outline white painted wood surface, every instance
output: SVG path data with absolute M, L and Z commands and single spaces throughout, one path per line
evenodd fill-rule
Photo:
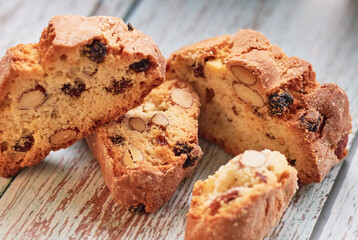
M 214 1 L 174 1 L 157 0 L 151 1 L 80 0 L 48 1 L 0 0 L 0 55 L 4 54 L 7 48 L 21 42 L 35 42 L 53 14 L 108 15 L 124 17 L 137 28 L 150 35 L 159 46 L 166 57 L 173 51 L 183 46 L 206 38 L 228 33 L 232 34 L 240 28 L 252 28 L 261 31 L 273 42 L 281 46 L 288 55 L 296 55 L 311 62 L 320 82 L 335 82 L 345 89 L 350 98 L 354 129 L 350 138 L 351 142 L 358 128 L 357 98 L 358 86 L 356 71 L 358 64 L 358 52 L 356 48 L 358 41 L 358 3 L 354 1 L 319 0 L 315 1 Z M 185 228 L 185 216 L 189 206 L 191 188 L 196 180 L 205 178 L 231 157 L 215 146 L 205 141 L 200 142 L 205 154 L 192 176 L 184 181 L 169 202 L 154 214 L 131 214 L 114 202 L 102 179 L 99 167 L 82 140 L 74 145 L 64 150 L 53 152 L 38 165 L 22 171 L 13 179 L 0 179 L 0 205 L 0 238 L 9 239 L 64 239 L 183 239 Z M 346 175 L 340 174 L 341 166 L 336 166 L 321 184 L 313 184 L 301 187 L 282 219 L 267 239 L 309 239 L 313 231 L 312 238 L 333 239 L 357 239 L 357 181 L 356 171 L 357 155 L 350 154 L 350 167 Z M 337 197 L 331 201 L 330 191 L 332 187 Z M 341 188 L 336 188 L 335 179 L 340 182 Z

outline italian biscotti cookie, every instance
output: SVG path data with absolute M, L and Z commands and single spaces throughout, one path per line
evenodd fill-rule
M 151 38 L 127 25 L 120 19 L 113 17 L 88 17 L 64 15 L 53 17 L 49 23 L 48 27 L 43 30 L 39 43 L 31 44 L 21 44 L 8 50 L 0 63 L 0 176 L 7 177 L 16 174 L 22 167 L 34 165 L 51 151 L 66 147 L 89 134 L 98 126 L 112 119 L 141 104 L 145 96 L 155 87 L 161 84 L 164 80 L 165 60 Z
M 172 80 L 164 83 L 159 87 L 153 90 L 145 99 L 144 103 L 121 117 L 116 121 L 112 121 L 98 129 L 96 133 L 87 137 L 88 144 L 93 154 L 99 161 L 105 181 L 116 201 L 131 211 L 139 211 L 154 212 L 169 200 L 179 184 L 194 168 L 202 153 L 198 143 L 198 130 L 199 98 L 187 82 Z
M 320 85 L 316 80 L 315 74 L 310 63 L 295 57 L 289 57 L 277 46 L 273 44 L 259 32 L 251 30 L 240 30 L 234 35 L 226 35 L 203 41 L 183 48 L 173 53 L 167 61 L 167 78 L 178 78 L 188 80 L 197 92 L 201 100 L 201 115 L 199 119 L 199 135 L 218 144 L 231 154 L 236 155 L 248 149 L 258 150 L 269 149 L 279 151 L 285 155 L 289 163 L 297 169 L 299 180 L 303 183 L 320 182 L 334 165 L 340 162 L 347 154 L 346 148 L 348 137 L 352 127 L 348 99 L 344 91 L 335 84 L 326 84 Z
M 251 150 L 247 150 L 242 154 L 232 159 L 225 165 L 219 168 L 217 172 L 204 181 L 197 181 L 194 186 L 191 204 L 187 218 L 187 224 L 185 236 L 186 240 L 206 239 L 207 240 L 228 240 L 233 239 L 252 240 L 261 239 L 268 234 L 270 230 L 276 223 L 286 209 L 297 188 L 297 172 L 295 168 L 289 166 L 284 156 L 277 151 L 264 150 L 261 152 Z

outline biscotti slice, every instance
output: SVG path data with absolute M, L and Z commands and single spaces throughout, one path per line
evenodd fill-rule
M 252 240 L 261 239 L 268 234 L 270 230 L 276 223 L 286 209 L 297 188 L 297 172 L 295 168 L 289 166 L 284 156 L 276 151 L 264 150 L 260 152 L 252 150 L 247 150 L 242 154 L 237 156 L 231 160 L 225 165 L 219 168 L 217 172 L 204 181 L 199 180 L 195 183 L 193 191 L 191 204 L 187 218 L 187 223 L 185 237 L 186 240 L 194 240 L 198 239 L 215 240 L 223 239 L 228 240 Z
M 51 151 L 66 147 L 89 134 L 98 126 L 115 118 L 132 108 L 140 105 L 145 97 L 152 89 L 164 82 L 165 60 L 151 38 L 127 25 L 120 18 L 110 17 L 88 17 L 63 15 L 53 17 L 43 32 L 39 42 L 34 44 L 21 44 L 8 50 L 0 63 L 0 176 L 7 177 L 16 174 L 22 167 L 34 165 Z
M 184 79 L 190 82 L 198 94 L 201 100 L 201 114 L 199 120 L 199 135 L 213 142 L 218 144 L 231 154 L 236 155 L 248 149 L 258 150 L 269 149 L 279 151 L 285 155 L 290 164 L 298 170 L 299 180 L 303 183 L 320 182 L 334 165 L 340 162 L 347 154 L 346 148 L 348 137 L 352 127 L 348 99 L 344 91 L 335 84 L 325 84 L 321 85 L 317 82 L 311 64 L 296 57 L 288 57 L 280 48 L 273 44 L 260 33 L 252 30 L 240 30 L 234 35 L 226 35 L 218 37 L 185 47 L 173 53 L 167 61 L 167 78 L 177 78 Z
M 139 211 L 154 212 L 170 199 L 179 184 L 194 168 L 202 154 L 201 150 L 198 144 L 198 130 L 199 98 L 187 82 L 172 80 L 164 83 L 159 87 L 153 90 L 145 99 L 144 103 L 121 117 L 116 121 L 112 121 L 98 129 L 96 133 L 87 137 L 88 144 L 93 154 L 99 161 L 105 181 L 116 201 L 131 211 Z

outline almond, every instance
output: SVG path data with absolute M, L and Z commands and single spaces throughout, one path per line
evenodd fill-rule
M 158 113 L 154 115 L 153 116 L 151 119 L 151 123 L 152 123 L 160 127 L 164 127 L 168 125 L 169 123 L 169 121 L 165 115 L 160 113 Z
M 233 86 L 234 90 L 236 94 L 240 99 L 246 103 L 250 104 L 257 107 L 262 107 L 264 106 L 264 102 L 262 98 L 259 94 L 259 93 L 254 90 L 243 84 L 238 83 L 234 83 Z
M 144 157 L 141 151 L 137 148 L 130 144 L 124 153 L 123 158 L 124 163 L 128 166 L 126 167 L 135 167 L 139 162 L 143 161 Z
M 132 128 L 132 129 L 136 130 L 140 132 L 142 132 L 146 130 L 146 123 L 142 118 L 138 117 L 132 117 L 129 119 L 129 123 Z
M 253 150 L 246 150 L 241 156 L 241 158 L 239 158 L 239 162 L 243 165 L 249 167 L 256 168 L 261 167 L 266 163 L 267 159 L 266 155 L 264 153 L 255 151 Z
M 50 143 L 53 145 L 62 145 L 70 142 L 76 138 L 78 131 L 74 129 L 69 128 L 67 129 L 62 129 L 53 134 L 49 139 Z
M 179 89 L 177 88 L 173 90 L 171 94 L 171 98 L 174 103 L 184 108 L 189 108 L 191 107 L 193 103 L 193 99 L 192 94 L 187 91 L 183 89 Z
M 251 72 L 245 68 L 244 68 L 240 66 L 231 66 L 230 68 L 232 73 L 238 81 L 239 81 L 245 84 L 250 86 L 255 84 L 257 81 L 257 80 Z
M 42 86 L 38 85 L 36 88 L 23 92 L 19 99 L 18 104 L 19 109 L 24 110 L 31 110 L 36 108 L 40 106 L 45 102 L 46 98 L 46 94 L 45 90 Z

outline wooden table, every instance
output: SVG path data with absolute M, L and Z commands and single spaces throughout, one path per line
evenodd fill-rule
M 301 186 L 283 217 L 266 239 L 358 239 L 358 156 L 357 150 L 358 102 L 358 1 L 353 0 L 279 1 L 237 1 L 233 0 L 221 1 L 194 1 L 156 0 L 150 1 L 86 0 L 63 0 L 59 1 L 39 0 L 0 0 L 0 55 L 4 54 L 7 48 L 22 42 L 37 42 L 42 30 L 53 15 L 62 14 L 97 15 L 110 15 L 120 17 L 151 36 L 159 46 L 166 58 L 173 51 L 185 45 L 214 36 L 227 33 L 231 34 L 242 28 L 252 28 L 261 31 L 274 43 L 279 44 L 288 55 L 295 55 L 311 62 L 321 83 L 336 82 L 346 91 L 350 99 L 350 109 L 353 120 L 353 132 L 350 136 L 350 153 L 344 162 L 334 168 L 322 183 Z M 190 195 L 193 184 L 197 179 L 203 179 L 214 172 L 231 157 L 215 146 L 201 139 L 200 143 L 205 154 L 192 176 L 183 182 L 169 202 L 154 214 L 131 214 L 114 202 L 102 178 L 98 163 L 92 156 L 83 139 L 67 149 L 53 152 L 35 167 L 25 169 L 12 179 L 0 179 L 0 236 L 4 239 L 178 239 L 184 239 L 186 214 L 190 203 Z

